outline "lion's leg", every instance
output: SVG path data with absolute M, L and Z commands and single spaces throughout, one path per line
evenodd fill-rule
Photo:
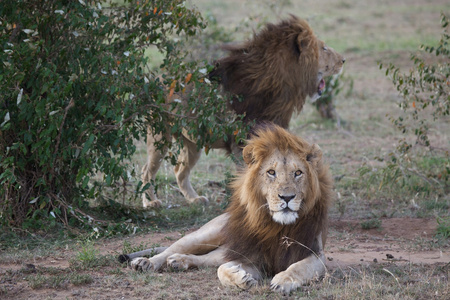
M 243 289 L 247 289 L 252 287 L 256 285 L 261 278 L 260 274 L 257 268 L 253 266 L 249 265 L 244 265 L 240 263 L 235 261 L 231 261 L 223 264 L 219 267 L 217 273 L 220 281 L 222 285 L 227 286 L 236 286 Z
M 176 253 L 168 257 L 167 261 L 167 265 L 172 268 L 178 270 L 186 270 L 191 268 L 208 267 L 217 267 L 226 262 L 225 257 L 226 249 L 220 247 L 212 251 L 203 255 L 185 254 Z
M 133 269 L 145 271 L 156 271 L 166 266 L 168 257 L 174 254 L 201 254 L 208 253 L 216 249 L 222 245 L 223 239 L 221 232 L 223 227 L 228 220 L 229 216 L 226 212 L 210 221 L 206 224 L 196 231 L 189 234 L 177 241 L 161 253 L 150 258 L 139 257 L 132 260 L 130 264 Z
M 287 294 L 312 280 L 324 276 L 326 272 L 325 257 L 323 250 L 321 234 L 317 238 L 319 245 L 319 253 L 312 254 L 306 258 L 289 266 L 286 270 L 275 275 L 271 282 L 271 289 L 282 293 Z
M 143 193 L 143 207 L 157 207 L 161 205 L 161 201 L 157 198 L 154 185 L 154 181 L 157 173 L 164 158 L 167 148 L 164 148 L 160 150 L 155 146 L 155 143 L 161 140 L 163 136 L 162 134 L 153 135 L 151 132 L 151 129 L 148 129 L 147 140 L 147 161 L 142 169 L 142 173 L 141 178 L 144 185 L 150 183 L 151 185 L 147 193 Z M 170 135 L 165 135 L 166 139 L 170 139 Z M 147 198 L 147 194 L 150 199 L 150 202 Z
M 195 191 L 192 186 L 190 180 L 190 174 L 191 170 L 195 165 L 199 159 L 201 155 L 201 151 L 198 150 L 196 144 L 185 138 L 183 138 L 183 148 L 179 156 L 177 165 L 174 169 L 178 184 L 181 191 L 188 202 L 193 203 L 204 203 L 209 202 L 207 198 L 203 196 L 199 196 Z

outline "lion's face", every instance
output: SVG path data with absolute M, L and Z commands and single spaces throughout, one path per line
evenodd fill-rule
M 268 157 L 261 165 L 260 171 L 259 175 L 261 179 L 261 192 L 266 200 L 269 211 L 274 221 L 281 224 L 291 224 L 295 222 L 299 215 L 298 213 L 301 208 L 306 195 L 306 189 L 308 180 L 306 171 L 307 163 L 291 152 L 284 154 L 277 150 Z
M 333 48 L 329 47 L 322 41 L 318 39 L 318 48 L 319 52 L 318 67 L 319 65 L 317 82 L 318 82 L 317 88 L 317 92 L 312 96 L 311 95 L 311 100 L 314 101 L 321 96 L 325 87 L 325 82 L 324 78 L 332 75 L 339 74 L 342 70 L 343 65 L 345 61 L 342 55 L 336 52 Z

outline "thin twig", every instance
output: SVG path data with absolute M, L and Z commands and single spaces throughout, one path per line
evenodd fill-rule
M 441 186 L 442 184 L 437 180 L 433 178 L 428 178 L 424 175 L 420 173 L 420 172 L 416 170 L 411 168 L 407 168 L 406 170 L 420 177 L 427 182 L 427 183 L 432 184 L 432 180 L 433 181 L 437 184 Z
M 69 103 L 65 109 L 65 111 L 62 122 L 61 122 L 58 135 L 56 139 L 56 144 L 54 153 L 53 157 L 54 155 L 52 166 L 56 165 L 55 164 L 55 161 L 57 157 L 57 155 L 56 155 L 58 151 L 61 137 L 63 128 L 69 109 L 73 107 L 74 105 L 74 101 L 72 98 Z M 53 169 L 52 167 L 52 171 L 53 173 Z

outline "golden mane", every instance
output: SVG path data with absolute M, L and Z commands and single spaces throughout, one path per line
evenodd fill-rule
M 332 181 L 329 171 L 328 166 L 323 164 L 321 150 L 315 145 L 311 145 L 302 139 L 275 125 L 271 125 L 267 128 L 257 130 L 255 135 L 244 149 L 244 160 L 247 164 L 247 168 L 236 177 L 231 186 L 233 190 L 230 206 L 227 211 L 230 216 L 228 223 L 224 228 L 225 243 L 229 249 L 226 256 L 230 260 L 241 260 L 245 258 L 269 275 L 273 275 L 285 269 L 294 262 L 304 259 L 311 254 L 311 250 L 316 252 L 320 249 L 315 238 L 321 233 L 325 244 L 327 221 L 327 213 L 330 202 L 332 190 Z M 301 211 L 296 222 L 290 225 L 284 225 L 274 222 L 265 206 L 266 200 L 259 189 L 261 177 L 260 172 L 261 163 L 276 150 L 285 153 L 289 151 L 305 162 L 307 175 L 309 179 Z
M 312 96 L 317 90 L 319 59 L 318 41 L 312 30 L 306 21 L 291 15 L 290 19 L 282 21 L 277 24 L 269 24 L 249 41 L 240 45 L 223 47 L 229 51 L 229 56 L 217 61 L 215 69 L 209 74 L 210 78 L 219 80 L 225 91 L 241 97 L 243 101 L 235 100 L 230 107 L 239 114 L 245 114 L 247 120 L 269 121 L 281 126 L 287 128 L 293 112 L 301 110 L 308 95 Z

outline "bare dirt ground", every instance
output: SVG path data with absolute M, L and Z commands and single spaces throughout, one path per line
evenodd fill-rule
M 433 249 L 414 249 L 414 241 L 419 239 L 432 241 L 437 225 L 436 220 L 407 218 L 392 218 L 382 220 L 381 228 L 371 229 L 361 229 L 360 221 L 354 220 L 336 220 L 331 222 L 331 234 L 327 251 L 328 265 L 331 268 L 338 268 L 361 264 L 384 263 L 431 264 L 440 263 L 446 263 L 450 262 L 450 252 Z

